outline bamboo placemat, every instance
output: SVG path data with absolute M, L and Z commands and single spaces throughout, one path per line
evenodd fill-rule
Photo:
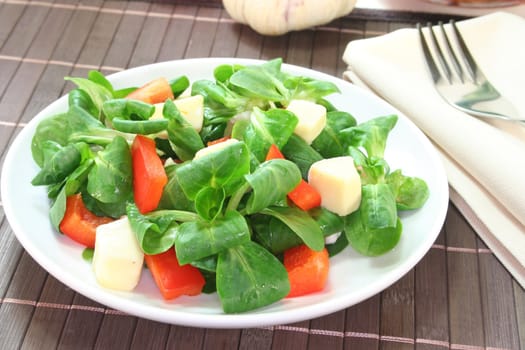
M 164 324 L 131 316 L 96 303 L 64 286 L 34 262 L 17 241 L 6 219 L 0 202 L 0 349 L 100 348 L 105 349 L 380 349 L 525 349 L 525 293 L 479 239 L 458 210 L 451 203 L 444 227 L 435 244 L 417 266 L 389 288 L 366 301 L 331 315 L 290 325 L 261 328 L 228 330 L 193 328 Z M 383 34 L 396 29 L 414 25 L 412 20 L 381 19 L 381 12 L 375 13 L 372 20 L 352 15 L 315 29 L 292 33 L 278 37 L 264 37 L 232 21 L 217 1 L 200 1 L 182 5 L 171 2 L 53 0 L 48 1 L 2 0 L 0 4 L 0 150 L 1 162 L 15 136 L 38 111 L 66 92 L 71 86 L 64 83 L 63 76 L 85 76 L 90 69 L 99 69 L 106 74 L 149 63 L 191 57 L 242 57 L 268 59 L 280 56 L 288 63 L 304 66 L 341 77 L 345 67 L 341 57 L 346 44 L 351 40 Z

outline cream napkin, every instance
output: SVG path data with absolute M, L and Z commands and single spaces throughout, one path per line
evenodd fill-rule
M 349 42 L 342 59 L 350 66 L 344 76 L 357 84 L 366 86 L 396 107 L 418 125 L 434 143 L 443 156 L 443 160 L 452 191 L 451 198 L 464 214 L 479 235 L 521 285 L 525 288 L 525 124 L 482 120 L 463 113 L 448 105 L 434 89 L 422 55 L 418 35 L 416 29 L 402 29 L 383 36 Z M 525 19 L 508 13 L 497 12 L 491 14 L 459 22 L 458 26 L 475 58 L 487 77 L 499 91 L 513 101 L 525 120 L 525 32 Z

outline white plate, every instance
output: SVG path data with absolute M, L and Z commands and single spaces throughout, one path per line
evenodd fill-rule
M 350 247 L 332 259 L 328 284 L 323 292 L 296 298 L 286 299 L 264 308 L 242 314 L 227 315 L 223 313 L 216 294 L 180 298 L 169 302 L 163 300 L 148 272 L 144 271 L 138 287 L 132 292 L 117 292 L 101 288 L 95 281 L 90 264 L 81 257 L 83 248 L 53 230 L 48 219 L 49 204 L 44 187 L 32 187 L 30 182 L 39 170 L 31 158 L 30 143 L 38 122 L 45 118 L 65 110 L 67 106 L 67 97 L 62 97 L 40 112 L 20 133 L 11 146 L 5 160 L 1 181 L 1 191 L 5 213 L 17 238 L 30 255 L 47 271 L 66 285 L 89 298 L 113 308 L 138 316 L 162 322 L 191 326 L 221 328 L 242 328 L 283 324 L 314 318 L 340 310 L 364 300 L 388 287 L 411 269 L 431 247 L 443 224 L 448 204 L 448 186 L 445 173 L 437 153 L 429 141 L 417 127 L 397 110 L 376 96 L 344 81 L 322 73 L 291 65 L 284 65 L 282 69 L 291 73 L 331 81 L 338 85 L 343 93 L 329 97 L 331 102 L 340 109 L 350 112 L 359 121 L 394 113 L 400 117 L 389 138 L 385 157 L 393 169 L 402 168 L 405 174 L 423 178 L 430 187 L 430 197 L 422 209 L 402 215 L 404 229 L 401 240 L 394 250 L 380 257 L 370 258 L 355 253 Z M 163 76 L 171 78 L 184 74 L 192 81 L 202 78 L 212 79 L 212 72 L 217 65 L 225 63 L 255 64 L 261 61 L 226 58 L 205 58 L 166 62 L 140 67 L 117 73 L 109 77 L 116 88 L 140 85 L 156 77 Z

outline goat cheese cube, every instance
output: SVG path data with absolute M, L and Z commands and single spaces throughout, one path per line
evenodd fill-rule
M 312 186 L 320 193 L 322 199 L 321 206 L 341 216 L 345 216 L 358 209 L 361 199 L 361 180 L 354 164 L 353 158 L 349 156 L 343 156 L 320 160 L 316 162 L 310 167 L 308 175 L 308 183 Z
M 158 104 L 154 104 L 155 108 L 153 115 L 148 119 L 152 120 L 164 119 L 163 113 L 164 103 L 156 103 Z M 168 139 L 168 134 L 166 130 L 164 130 L 160 132 L 155 136 L 164 139 Z
M 153 115 L 148 119 L 152 120 L 164 119 L 163 113 L 163 110 L 164 104 L 162 101 L 162 103 L 158 103 L 154 104 L 155 109 Z
M 143 269 L 143 263 L 144 255 L 140 247 L 135 234 L 132 230 L 127 217 L 109 223 L 98 226 L 96 230 L 96 237 L 93 261 L 93 269 L 97 282 L 103 287 L 110 289 L 125 291 L 132 291 L 138 283 Z
M 326 108 L 323 106 L 313 102 L 305 100 L 292 100 L 286 109 L 294 113 L 297 117 L 299 121 L 294 131 L 294 133 L 300 137 L 310 145 L 316 137 L 322 132 L 326 124 Z
M 176 106 L 185 119 L 199 132 L 201 131 L 203 125 L 204 115 L 204 99 L 202 95 L 197 94 L 197 95 L 177 99 L 173 101 Z
M 200 132 L 202 128 L 203 124 L 204 116 L 204 100 L 202 95 L 193 95 L 195 96 L 186 97 L 173 100 L 174 103 L 177 108 L 186 121 L 191 124 L 193 128 Z M 149 119 L 159 119 L 164 118 L 163 111 L 164 103 L 155 104 L 155 109 L 154 113 Z

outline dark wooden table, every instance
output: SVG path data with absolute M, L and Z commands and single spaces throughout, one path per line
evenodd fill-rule
M 483 243 L 451 201 L 445 225 L 435 244 L 417 266 L 389 288 L 366 301 L 331 315 L 294 324 L 263 328 L 226 330 L 191 328 L 159 323 L 127 315 L 94 302 L 63 285 L 41 268 L 21 247 L 7 222 L 0 202 L 0 349 L 100 348 L 167 349 L 378 349 L 525 349 L 525 293 Z M 280 56 L 288 63 L 309 67 L 340 77 L 345 67 L 341 59 L 344 48 L 349 41 L 383 34 L 402 27 L 412 27 L 416 21 L 429 19 L 430 15 L 360 11 L 322 27 L 277 37 L 264 37 L 232 21 L 217 1 L 197 1 L 179 5 L 175 2 L 151 3 L 146 1 L 62 0 L 0 0 L 0 154 L 2 162 L 11 141 L 38 111 L 67 91 L 63 77 L 69 75 L 84 76 L 91 69 L 101 69 L 105 74 L 149 63 L 183 58 L 221 56 L 269 59 Z

